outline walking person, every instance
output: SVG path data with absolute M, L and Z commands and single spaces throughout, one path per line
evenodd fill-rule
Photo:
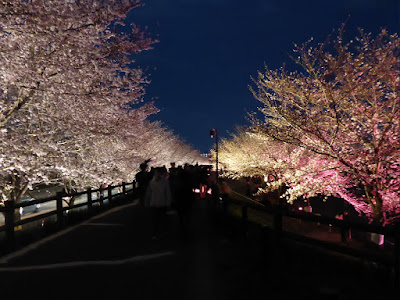
M 147 188 L 145 200 L 145 205 L 151 208 L 152 213 L 153 233 L 153 239 L 159 238 L 160 233 L 161 223 L 166 217 L 166 213 L 167 209 L 171 206 L 172 200 L 171 192 L 169 184 L 167 177 L 168 174 L 165 168 L 156 168 L 154 171 L 154 175 Z
M 194 186 L 191 174 L 189 172 L 186 167 L 185 171 L 184 169 L 179 169 L 173 182 L 173 191 L 176 209 L 178 213 L 180 226 L 181 235 L 186 240 L 189 236 L 189 227 L 191 219 L 192 209 L 193 204 L 195 196 L 193 192 L 193 188 Z
M 151 173 L 148 172 L 148 162 L 151 160 L 147 160 L 141 164 L 140 165 L 140 171 L 135 175 L 135 179 L 137 184 L 137 195 L 139 199 L 141 205 L 144 205 L 144 200 L 148 184 L 151 179 Z
M 218 192 L 220 200 L 222 203 L 222 208 L 225 213 L 226 211 L 230 201 L 231 188 L 225 180 L 221 178 L 219 178 L 218 181 Z

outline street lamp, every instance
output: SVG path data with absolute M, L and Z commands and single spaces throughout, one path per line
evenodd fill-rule
M 218 137 L 218 133 L 216 129 L 211 129 L 210 132 L 210 137 L 213 138 L 214 138 L 215 135 L 216 141 L 216 181 L 218 181 L 218 144 L 219 142 Z

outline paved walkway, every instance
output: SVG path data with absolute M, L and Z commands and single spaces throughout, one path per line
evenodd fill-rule
M 229 220 L 223 220 L 210 211 L 206 200 L 197 200 L 193 208 L 193 214 L 188 238 L 181 238 L 177 214 L 172 214 L 165 220 L 161 237 L 152 240 L 150 215 L 148 210 L 138 206 L 135 202 L 114 208 L 73 227 L 68 228 L 49 237 L 0 259 L 1 299 L 22 299 L 34 296 L 54 299 L 58 297 L 79 299 L 111 296 L 115 299 L 291 299 L 350 299 L 355 296 L 373 299 L 387 292 L 388 282 L 385 271 L 375 266 L 366 266 L 342 256 L 333 256 L 284 241 L 280 248 L 276 247 L 254 227 L 245 239 L 236 223 Z

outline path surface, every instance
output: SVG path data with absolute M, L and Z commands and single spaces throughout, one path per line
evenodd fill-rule
M 333 256 L 284 241 L 280 247 L 273 247 L 269 238 L 264 239 L 257 229 L 252 229 L 245 239 L 235 224 L 210 213 L 207 200 L 197 200 L 194 206 L 189 238 L 182 238 L 177 215 L 172 214 L 165 220 L 161 237 L 152 240 L 150 215 L 149 211 L 133 203 L 116 207 L 80 224 L 76 225 L 0 259 L 1 299 L 24 299 L 35 296 L 54 299 L 58 298 L 91 299 L 110 296 L 114 299 L 294 299 L 351 299 L 356 296 L 366 299 L 377 299 L 387 292 L 388 283 L 385 272 L 374 266 L 366 266 L 342 256 Z

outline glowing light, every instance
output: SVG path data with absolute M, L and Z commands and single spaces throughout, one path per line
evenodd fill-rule
M 371 233 L 371 241 L 376 244 L 380 246 L 382 246 L 384 243 L 384 235 L 375 233 Z

